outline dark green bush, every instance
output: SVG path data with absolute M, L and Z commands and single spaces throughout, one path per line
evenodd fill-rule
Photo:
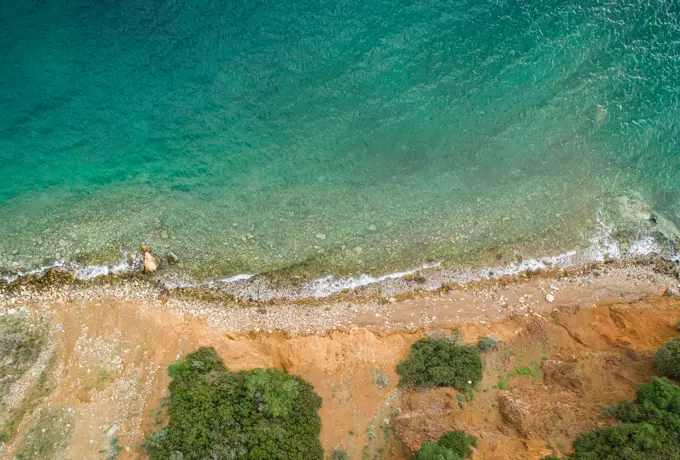
M 401 378 L 400 385 L 412 385 L 419 387 L 450 386 L 461 390 L 466 386 L 474 386 L 482 379 L 482 363 L 477 349 L 472 346 L 458 345 L 443 338 L 423 338 L 414 343 L 407 358 L 398 365 L 396 369 Z
M 665 430 L 657 428 L 647 423 L 637 423 L 629 424 L 625 423 L 611 426 L 607 428 L 582 434 L 574 443 L 574 453 L 567 457 L 571 460 L 673 460 L 680 459 L 680 452 L 677 445 L 669 436 Z
M 621 403 L 609 411 L 611 416 L 624 422 L 607 428 L 582 434 L 574 443 L 574 452 L 566 458 L 573 460 L 604 460 L 625 459 L 630 460 L 657 459 L 680 460 L 680 449 L 677 444 L 680 439 L 680 388 L 666 379 L 653 378 L 650 382 L 638 388 L 635 400 Z
M 201 348 L 188 356 L 185 360 L 170 367 L 169 374 L 173 379 L 169 386 L 170 392 L 169 421 L 168 426 L 156 432 L 145 441 L 144 448 L 152 460 L 179 458 L 186 460 L 214 458 L 263 460 L 267 459 L 323 459 L 323 451 L 319 442 L 320 424 L 318 413 L 322 399 L 314 393 L 312 386 L 297 376 L 288 375 L 278 369 L 258 369 L 230 373 L 212 348 Z
M 666 379 L 652 378 L 651 382 L 638 388 L 635 400 L 623 402 L 610 411 L 611 416 L 627 423 L 648 423 L 665 430 L 680 439 L 680 388 Z
M 468 435 L 463 431 L 452 431 L 454 432 L 449 432 L 442 436 L 438 442 L 438 444 L 451 450 L 455 453 L 462 459 L 469 458 L 473 455 L 472 447 L 477 446 L 477 438 L 473 436 Z
M 676 379 L 680 379 L 680 337 L 678 337 L 668 341 L 661 347 L 657 351 L 655 356 L 659 372 L 663 375 L 671 377 Z
M 472 447 L 477 445 L 477 437 L 467 435 L 464 431 L 454 431 L 445 434 L 440 438 L 438 442 L 426 442 L 422 444 L 418 452 L 412 458 L 412 460 L 461 460 L 472 457 Z
M 412 460 L 461 460 L 461 458 L 451 450 L 438 444 L 438 443 L 428 441 L 423 443 L 417 453 L 412 458 Z

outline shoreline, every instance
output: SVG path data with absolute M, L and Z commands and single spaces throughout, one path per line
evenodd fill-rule
M 144 276 L 106 279 L 85 283 L 70 282 L 69 272 L 52 272 L 47 284 L 41 284 L 44 278 L 0 290 L 0 312 L 27 304 L 49 309 L 65 304 L 100 304 L 112 301 L 132 302 L 143 308 L 161 308 L 201 318 L 213 326 L 226 332 L 240 334 L 281 332 L 290 335 L 328 334 L 333 331 L 364 328 L 380 332 L 413 331 L 437 328 L 449 328 L 462 323 L 486 323 L 517 314 L 542 314 L 560 306 L 577 305 L 586 307 L 609 302 L 632 302 L 648 296 L 680 295 L 680 283 L 677 264 L 669 260 L 656 256 L 631 260 L 609 261 L 562 269 L 527 271 L 512 275 L 464 282 L 446 282 L 433 289 L 418 287 L 392 295 L 381 291 L 372 286 L 326 297 L 251 299 L 238 298 L 220 292 L 171 289 Z M 414 284 L 399 278 L 396 283 Z
M 184 261 L 171 252 L 164 259 L 152 252 L 158 262 L 150 274 L 145 271 L 145 252 L 155 249 L 143 242 L 138 250 L 120 252 L 116 261 L 103 264 L 99 261 L 60 260 L 50 265 L 22 272 L 18 266 L 11 270 L 0 272 L 0 288 L 36 282 L 40 279 L 58 278 L 67 283 L 97 283 L 129 278 L 147 278 L 169 290 L 190 290 L 211 291 L 214 295 L 256 300 L 324 298 L 352 291 L 363 291 L 393 296 L 416 289 L 435 290 L 447 283 L 466 283 L 519 275 L 524 272 L 535 272 L 578 268 L 592 263 L 623 262 L 649 256 L 665 258 L 680 266 L 680 231 L 666 218 L 654 212 L 642 201 L 623 197 L 620 201 L 623 228 L 617 228 L 599 211 L 596 218 L 596 230 L 578 246 L 558 252 L 539 252 L 528 243 L 485 248 L 466 262 L 446 259 L 430 261 L 380 274 L 366 273 L 344 276 L 321 271 L 316 277 L 307 272 L 304 264 L 294 264 L 289 267 L 258 273 L 233 273 L 225 278 L 201 281 L 189 278 L 190 272 L 184 272 Z M 456 238 L 449 238 L 451 245 L 457 245 Z M 526 254 L 534 254 L 530 259 Z
M 0 275 L 0 292 L 11 292 L 29 285 L 41 290 L 75 284 L 83 288 L 105 284 L 122 284 L 137 280 L 159 287 L 165 292 L 188 298 L 229 302 L 273 302 L 280 303 L 297 302 L 308 303 L 317 299 L 337 301 L 343 298 L 354 300 L 358 297 L 379 298 L 403 297 L 415 292 L 435 292 L 449 285 L 470 285 L 516 282 L 526 277 L 541 276 L 561 276 L 597 265 L 661 264 L 666 272 L 673 273 L 680 280 L 680 239 L 672 240 L 661 235 L 641 237 L 629 243 L 616 241 L 611 235 L 611 230 L 603 227 L 602 231 L 591 237 L 588 246 L 554 255 L 524 260 L 519 254 L 510 264 L 500 264 L 483 267 L 446 267 L 439 263 L 430 263 L 417 268 L 376 276 L 366 274 L 344 278 L 328 275 L 308 281 L 292 278 L 283 286 L 274 282 L 266 274 L 239 274 L 224 279 L 201 283 L 196 282 L 178 283 L 166 277 L 163 268 L 152 274 L 145 271 L 144 256 L 140 253 L 125 253 L 119 264 L 80 266 L 74 262 L 61 262 L 52 266 L 21 273 Z

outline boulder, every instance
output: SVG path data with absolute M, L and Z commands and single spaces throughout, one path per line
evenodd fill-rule
M 144 267 L 146 272 L 150 273 L 154 273 L 161 265 L 161 261 L 160 257 L 151 251 L 144 252 Z

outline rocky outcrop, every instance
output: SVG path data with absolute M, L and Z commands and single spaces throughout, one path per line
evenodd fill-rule
M 407 398 L 402 413 L 396 418 L 394 428 L 397 435 L 403 445 L 412 452 L 417 451 L 423 442 L 435 439 L 450 431 L 455 430 L 462 411 L 457 399 L 458 391 L 452 388 L 437 388 L 418 393 L 411 393 Z

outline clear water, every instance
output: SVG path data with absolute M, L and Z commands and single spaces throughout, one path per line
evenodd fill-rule
M 182 258 L 181 272 L 196 278 L 213 279 L 238 273 L 284 270 L 291 274 L 386 272 L 437 260 L 463 265 L 511 247 L 544 254 L 584 244 L 593 231 L 598 210 L 616 220 L 619 195 L 638 195 L 674 224 L 680 223 L 680 4 L 675 0 L 391 1 L 228 1 L 0 1 L 0 269 L 18 265 L 26 269 L 61 259 L 111 261 L 146 240 L 159 252 L 174 251 Z

